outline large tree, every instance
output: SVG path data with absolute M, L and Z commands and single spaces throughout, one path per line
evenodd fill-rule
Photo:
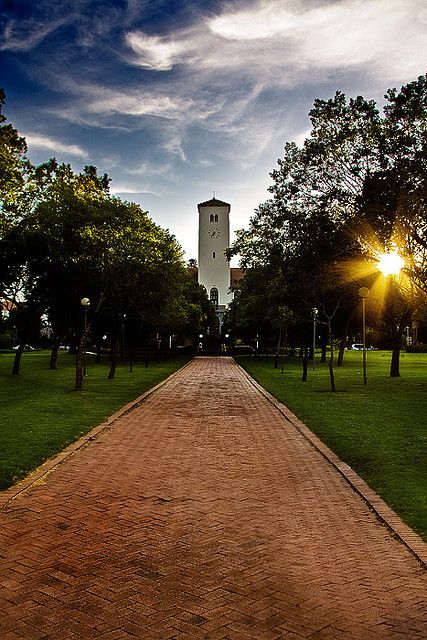
M 280 252 L 283 260 L 284 288 L 291 292 L 286 304 L 300 313 L 305 305 L 307 318 L 311 307 L 323 310 L 325 322 L 331 327 L 332 316 L 344 335 L 352 322 L 351 313 L 356 287 L 371 281 L 377 255 L 396 245 L 406 259 L 406 271 L 421 288 L 425 282 L 426 228 L 425 202 L 426 188 L 426 78 L 422 77 L 398 91 L 392 90 L 386 96 L 389 103 L 385 110 L 385 117 L 380 116 L 376 104 L 360 96 L 349 100 L 339 91 L 330 100 L 316 100 L 310 114 L 312 129 L 301 149 L 291 143 L 285 144 L 284 155 L 271 175 L 273 183 L 269 190 L 273 196 L 257 209 L 247 229 L 240 231 L 229 255 L 240 254 L 243 267 L 266 269 L 271 262 L 270 255 Z M 408 295 L 407 305 L 393 305 L 396 312 L 400 307 L 403 315 L 397 324 L 400 332 L 414 310 L 414 296 L 410 286 L 399 295 Z M 399 374 L 394 357 L 390 375 Z M 265 293 L 260 287 L 258 301 L 262 301 Z M 389 313 L 383 317 L 395 324 Z M 393 343 L 400 344 L 401 332 Z M 240 309 L 244 308 L 244 298 L 239 301 Z M 353 272 L 343 267 L 351 265 Z
M 371 252 L 379 247 L 397 250 L 405 261 L 405 272 L 418 288 L 427 291 L 427 76 L 420 76 L 417 80 L 402 87 L 399 92 L 395 89 L 389 90 L 385 96 L 387 103 L 384 109 L 385 116 L 382 122 L 381 136 L 381 166 L 365 180 L 358 207 L 360 230 L 359 236 L 361 244 L 367 252 Z

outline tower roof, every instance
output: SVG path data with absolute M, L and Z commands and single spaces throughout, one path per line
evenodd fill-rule
M 216 206 L 221 207 L 225 206 L 230 207 L 230 204 L 215 198 L 213 198 L 209 200 L 198 204 L 198 208 L 201 207 L 214 207 Z

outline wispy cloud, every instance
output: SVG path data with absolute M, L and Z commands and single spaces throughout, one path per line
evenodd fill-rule
M 65 25 L 69 21 L 69 17 L 63 17 L 47 22 L 42 22 L 35 20 L 27 20 L 20 22 L 12 19 L 6 26 L 2 35 L 2 40 L 0 43 L 0 50 L 7 51 L 28 51 L 34 48 L 52 32 Z
M 166 175 L 171 172 L 172 168 L 172 163 L 160 163 L 144 162 L 134 166 L 125 168 L 126 173 L 131 175 L 152 176 L 161 176 Z
M 279 4 L 274 0 L 258 0 L 248 9 L 237 9 L 217 16 L 208 21 L 209 29 L 226 42 L 237 43 L 251 55 L 256 48 L 263 62 L 268 57 L 272 67 L 281 67 L 286 74 L 286 68 L 295 67 L 301 70 L 326 69 L 336 69 L 370 63 L 370 73 L 380 70 L 390 75 L 412 73 L 416 67 L 420 73 L 420 60 L 427 57 L 426 13 L 424 0 L 348 0 L 341 2 L 324 2 L 313 7 L 311 2 L 294 3 L 285 1 Z
M 294 90 L 313 83 L 313 74 L 318 85 L 329 80 L 331 73 L 350 72 L 369 76 L 372 84 L 411 78 L 425 71 L 421 62 L 427 59 L 426 13 L 423 0 L 347 0 L 339 1 L 255 0 L 249 6 L 245 3 L 224 3 L 224 12 L 163 35 L 148 35 L 140 30 L 129 31 L 124 38 L 130 52 L 129 63 L 149 69 L 154 74 L 151 91 L 158 76 L 168 76 L 162 85 L 163 96 L 156 96 L 157 87 L 146 106 L 135 104 L 131 95 L 111 99 L 122 112 L 137 115 L 164 114 L 177 124 L 181 130 L 166 145 L 167 150 L 185 160 L 188 156 L 182 143 L 183 133 L 182 126 L 200 118 L 206 131 L 224 133 L 231 139 L 244 143 L 255 135 L 259 142 L 250 153 L 254 159 L 265 145 L 268 132 L 264 137 L 255 123 L 261 112 L 264 120 L 278 123 L 268 104 L 260 98 L 265 92 Z M 94 111 L 100 105 L 95 100 Z
M 191 105 L 191 101 L 171 95 L 163 95 L 141 90 L 132 90 L 127 93 L 106 91 L 102 90 L 103 95 L 99 96 L 93 96 L 86 106 L 87 110 L 90 112 L 106 114 L 114 114 L 118 113 L 123 115 L 138 116 L 150 116 L 170 118 L 172 117 L 179 118 L 179 114 L 188 109 Z
M 340 2 L 328 1 L 256 0 L 247 9 L 247 3 L 233 3 L 231 12 L 228 3 L 224 3 L 225 11 L 195 24 L 161 35 L 149 35 L 140 30 L 128 31 L 124 41 L 133 54 L 128 59 L 131 64 L 162 72 L 177 69 L 181 80 L 195 82 L 195 68 L 199 77 L 220 85 L 225 75 L 231 72 L 237 74 L 234 79 L 249 78 L 284 86 L 293 86 L 307 80 L 314 69 L 329 71 L 369 64 L 369 72 L 378 76 L 395 77 L 397 71 L 402 77 L 420 70 L 420 60 L 427 59 L 427 14 L 424 0 L 344 0 Z
M 134 60 L 134 64 L 159 71 L 166 71 L 172 68 L 178 55 L 187 48 L 183 45 L 170 39 L 166 39 L 155 36 L 149 36 L 142 32 L 130 32 L 126 34 L 125 39 L 130 48 L 137 54 Z
M 120 182 L 116 184 L 112 183 L 110 187 L 110 191 L 112 195 L 124 195 L 128 194 L 139 195 L 150 195 L 158 197 L 160 195 L 158 192 L 152 191 L 148 189 L 143 189 L 134 184 L 120 183 Z
M 307 113 L 315 96 L 329 95 L 334 89 L 353 90 L 381 98 L 385 88 L 410 81 L 424 71 L 427 58 L 427 12 L 424 0 L 209 0 L 203 3 L 184 0 L 180 3 L 127 0 L 121 4 L 108 0 L 101 5 L 97 0 L 57 0 L 50 14 L 51 0 L 38 0 L 37 7 L 43 6 L 45 21 L 34 8 L 34 19 L 8 22 L 2 48 L 22 53 L 40 45 L 27 59 L 26 73 L 51 93 L 36 115 L 48 116 L 45 131 L 55 121 L 62 140 L 33 135 L 27 137 L 30 147 L 87 158 L 88 152 L 79 145 L 63 142 L 73 140 L 73 131 L 81 127 L 91 132 L 90 141 L 107 170 L 111 165 L 123 181 L 118 192 L 139 193 L 138 176 L 147 181 L 143 186 L 154 192 L 180 180 L 182 168 L 199 176 L 233 166 L 244 172 L 265 162 L 268 153 L 279 153 L 284 139 L 302 142 L 308 125 Z M 41 130 L 29 114 L 27 131 Z M 62 41 L 61 26 L 73 24 Z M 53 40 L 55 44 L 55 56 L 50 55 Z
M 61 141 L 49 137 L 36 134 L 24 134 L 29 148 L 30 149 L 48 150 L 58 154 L 64 154 L 83 158 L 87 158 L 89 154 L 86 150 L 79 146 L 74 144 L 67 144 Z
M 284 2 L 281 6 L 272 2 L 259 1 L 249 9 L 238 9 L 218 16 L 211 19 L 208 23 L 210 30 L 223 38 L 234 40 L 256 40 L 274 37 L 279 34 L 289 33 L 296 21 L 295 16 L 287 6 L 289 3 Z

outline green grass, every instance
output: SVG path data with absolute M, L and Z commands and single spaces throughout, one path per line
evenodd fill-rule
M 346 352 L 344 367 L 336 369 L 337 392 L 331 393 L 327 365 L 317 363 L 315 372 L 310 362 L 307 382 L 301 382 L 302 367 L 299 358 L 285 359 L 284 373 L 273 367 L 273 357 L 267 363 L 264 358 L 242 357 L 237 360 L 258 382 L 288 407 L 342 459 L 350 465 L 414 530 L 427 540 L 427 473 L 426 410 L 427 388 L 427 354 L 401 354 L 401 378 L 388 378 L 391 353 L 382 351 L 368 353 L 367 386 L 363 386 L 362 356 L 360 352 Z
M 6 488 L 23 477 L 49 457 L 59 451 L 98 424 L 122 406 L 153 386 L 186 363 L 184 358 L 157 363 L 149 363 L 148 368 L 142 363 L 134 364 L 132 373 L 127 366 L 118 366 L 114 380 L 107 380 L 109 363 L 95 364 L 88 355 L 88 376 L 84 380 L 84 389 L 80 392 L 74 392 L 75 358 L 67 353 L 60 353 L 59 370 L 49 371 L 49 352 L 24 353 L 21 362 L 21 373 L 18 377 L 10 375 L 14 354 L 0 354 L 0 394 L 1 400 L 0 421 L 0 490 Z

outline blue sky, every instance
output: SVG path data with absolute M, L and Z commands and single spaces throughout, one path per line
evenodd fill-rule
M 111 191 L 125 199 L 140 203 L 157 223 L 173 231 L 188 258 L 197 257 L 197 204 L 213 195 L 231 204 L 231 229 L 245 227 L 256 206 L 268 198 L 269 172 L 274 169 L 286 141 L 301 142 L 309 132 L 308 112 L 315 98 L 329 98 L 338 88 L 350 96 L 361 94 L 382 104 L 383 95 L 389 87 L 399 87 L 427 71 L 427 5 L 421 0 L 2 0 L 2 31 L 0 45 L 1 85 L 6 89 L 6 116 L 28 140 L 30 159 L 37 164 L 53 156 L 79 170 L 86 164 L 93 164 L 112 178 Z

